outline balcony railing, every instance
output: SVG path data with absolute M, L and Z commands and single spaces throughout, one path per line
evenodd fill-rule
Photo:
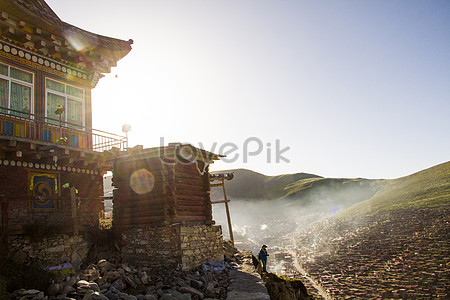
M 114 147 L 124 151 L 127 146 L 127 137 L 110 133 L 103 131 L 62 121 L 55 119 L 42 117 L 32 114 L 2 107 L 0 107 L 0 136 L 7 136 L 17 138 L 33 140 L 53 144 L 58 144 L 83 149 L 101 152 L 110 149 Z

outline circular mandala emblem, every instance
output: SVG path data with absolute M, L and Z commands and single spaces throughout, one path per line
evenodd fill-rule
M 35 200 L 36 203 L 41 206 L 49 203 L 50 199 L 48 199 L 52 194 L 52 190 L 50 185 L 48 182 L 42 181 L 38 181 L 40 182 L 36 183 L 33 190 L 35 195 L 37 196 Z

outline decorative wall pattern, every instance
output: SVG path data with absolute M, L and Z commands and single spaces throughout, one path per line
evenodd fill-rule
M 96 79 L 93 75 L 72 67 L 62 64 L 61 63 L 39 55 L 16 46 L 0 41 L 0 56 L 30 67 L 64 78 L 66 78 L 71 81 L 80 83 L 86 85 L 86 84 L 91 85 L 91 81 Z
M 39 163 L 27 162 L 11 160 L 4 159 L 0 159 L 0 165 L 15 167 L 18 167 L 29 168 L 47 170 L 51 170 L 55 171 L 55 170 L 67 172 L 78 173 L 86 174 L 99 175 L 99 170 L 92 170 L 81 168 L 66 166 L 57 166 L 49 164 Z

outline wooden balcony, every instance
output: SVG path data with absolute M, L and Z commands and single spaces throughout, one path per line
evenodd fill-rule
M 18 140 L 43 144 L 52 144 L 84 150 L 101 152 L 115 148 L 123 150 L 127 147 L 127 137 L 106 132 L 83 126 L 77 125 L 54 119 L 41 117 L 36 115 L 22 112 L 0 107 L 0 139 Z

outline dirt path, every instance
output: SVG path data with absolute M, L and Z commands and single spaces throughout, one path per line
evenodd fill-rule
M 323 287 L 307 274 L 306 270 L 299 264 L 296 253 L 292 250 L 288 248 L 286 248 L 286 252 L 287 250 L 293 258 L 293 264 L 296 270 L 302 274 L 307 280 L 309 280 L 312 285 L 324 299 L 328 300 L 332 300 L 333 298 L 327 293 Z

